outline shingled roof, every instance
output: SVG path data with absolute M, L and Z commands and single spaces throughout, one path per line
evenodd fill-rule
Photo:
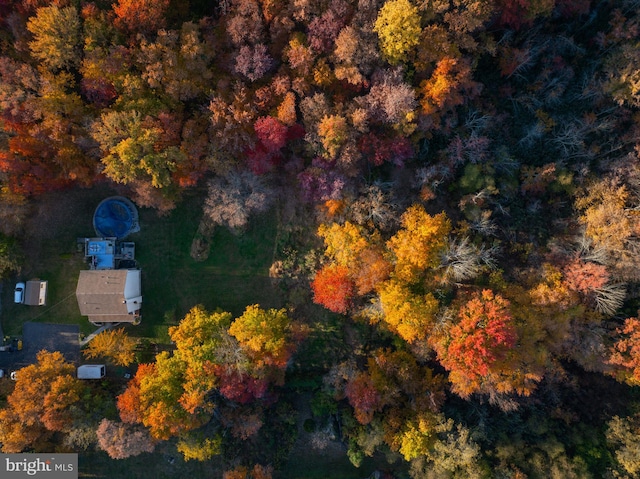
M 141 270 L 124 269 L 122 270 L 84 270 L 80 272 L 76 294 L 79 308 L 82 315 L 87 316 L 90 322 L 132 322 L 138 317 L 142 302 L 141 287 Z

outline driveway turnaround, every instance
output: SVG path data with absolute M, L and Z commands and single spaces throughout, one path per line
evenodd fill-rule
M 36 356 L 39 351 L 46 350 L 51 352 L 56 351 L 60 351 L 64 356 L 67 361 L 76 363 L 80 360 L 79 326 L 73 325 L 28 322 L 23 325 L 23 348 L 21 351 L 5 352 L 0 352 L 0 368 L 11 370 L 15 370 L 36 362 Z

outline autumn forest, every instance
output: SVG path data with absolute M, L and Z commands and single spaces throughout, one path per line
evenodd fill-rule
M 354 466 L 350 476 L 327 471 L 302 477 L 365 477 L 371 464 L 387 478 L 640 478 L 640 1 L 627 0 L 0 0 L 0 277 L 12 282 L 20 268 L 30 206 L 46 194 L 110 185 L 161 221 L 195 195 L 202 199 L 197 214 L 204 253 L 213 229 L 224 228 L 240 239 L 261 214 L 277 217 L 279 240 L 268 274 L 282 297 L 282 307 L 270 308 L 251 300 L 240 315 L 193 302 L 167 330 L 168 339 L 155 354 L 140 358 L 137 326 L 109 330 L 88 344 L 83 357 L 132 368 L 130 381 L 93 383 L 76 379 L 75 366 L 57 351 L 42 352 L 0 396 L 0 444 L 2 452 L 40 451 L 95 452 L 116 461 L 171 447 L 184 463 L 203 463 L 223 479 L 280 478 L 301 430 L 318 457 L 336 450 Z

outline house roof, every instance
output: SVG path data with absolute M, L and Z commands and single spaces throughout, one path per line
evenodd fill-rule
M 87 316 L 91 322 L 133 322 L 136 315 L 141 308 L 142 301 L 141 288 L 141 270 L 82 270 L 80 274 L 76 294 L 79 308 L 82 315 Z

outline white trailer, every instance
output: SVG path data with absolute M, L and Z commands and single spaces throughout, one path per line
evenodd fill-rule
M 78 379 L 99 379 L 105 377 L 106 371 L 105 365 L 93 364 L 88 365 L 82 365 L 78 367 L 77 371 L 77 375 Z

